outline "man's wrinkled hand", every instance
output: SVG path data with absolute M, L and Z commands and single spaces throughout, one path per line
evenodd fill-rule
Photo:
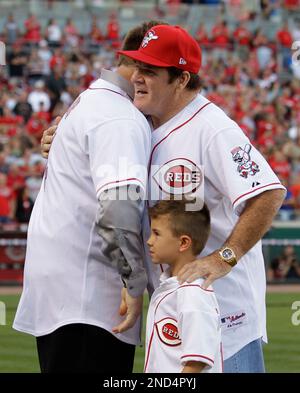
M 41 152 L 43 157 L 47 159 L 49 155 L 49 153 L 53 139 L 54 139 L 56 130 L 61 118 L 59 115 L 54 121 L 54 124 L 43 132 L 43 135 L 41 139 Z
M 119 311 L 120 316 L 126 316 L 124 320 L 117 326 L 112 329 L 112 333 L 121 333 L 129 329 L 134 326 L 138 318 L 142 314 L 143 300 L 143 296 L 138 296 L 140 297 L 135 298 L 129 295 L 127 289 L 123 287 L 121 295 L 121 301 Z
M 205 280 L 202 286 L 205 290 L 217 279 L 224 276 L 230 272 L 232 268 L 230 265 L 220 259 L 218 252 L 214 252 L 208 256 L 196 260 L 183 266 L 178 273 L 177 277 L 180 284 L 184 282 L 190 283 L 199 278 L 203 277 Z

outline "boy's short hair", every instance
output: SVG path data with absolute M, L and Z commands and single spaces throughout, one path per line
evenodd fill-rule
M 149 208 L 149 212 L 150 218 L 157 218 L 164 215 L 169 215 L 171 230 L 174 236 L 188 235 L 192 241 L 192 251 L 195 256 L 199 254 L 204 248 L 210 233 L 210 213 L 205 203 L 203 203 L 202 209 L 195 211 L 186 211 L 186 205 L 192 202 L 184 198 L 181 200 L 177 200 L 173 199 L 169 200 L 162 200 L 156 203 L 153 207 Z
M 138 50 L 143 39 L 148 30 L 157 25 L 167 25 L 168 23 L 162 21 L 156 20 L 150 20 L 139 25 L 131 29 L 126 35 L 123 41 L 122 50 Z M 129 65 L 134 63 L 134 61 L 128 57 L 120 54 L 118 65 Z

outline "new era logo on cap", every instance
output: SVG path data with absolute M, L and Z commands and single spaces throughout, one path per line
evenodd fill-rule
M 179 64 L 182 65 L 183 65 L 187 64 L 186 60 L 182 58 L 179 59 Z

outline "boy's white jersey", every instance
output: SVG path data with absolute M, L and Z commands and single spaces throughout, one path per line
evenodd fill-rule
M 207 364 L 202 372 L 211 373 L 219 373 L 223 370 L 221 336 L 220 317 L 217 301 L 211 286 L 205 291 L 201 286 L 203 279 L 199 279 L 189 284 L 185 283 L 180 286 L 176 277 L 169 277 L 166 271 L 161 278 L 161 285 L 153 293 L 148 310 L 146 334 L 145 373 L 180 373 L 187 361 L 197 361 Z
M 247 200 L 265 191 L 280 188 L 284 189 L 279 180 L 263 157 L 255 148 L 236 123 L 229 118 L 222 110 L 199 94 L 193 101 L 174 117 L 157 129 L 152 132 L 152 151 L 150 157 L 150 183 L 151 203 L 158 199 L 167 198 L 170 192 L 179 194 L 193 192 L 200 195 L 204 190 L 204 200 L 210 210 L 211 218 L 211 235 L 201 256 L 205 256 L 222 247 L 235 226 Z M 261 337 L 266 341 L 265 291 L 266 284 L 264 262 L 262 253 L 261 242 L 258 242 L 225 277 L 216 280 L 213 285 L 221 311 L 222 337 L 225 359 L 231 356 L 251 341 Z M 154 289 L 158 284 L 158 274 L 154 274 L 152 278 Z M 144 237 L 148 238 L 149 228 L 146 228 Z
M 114 84 L 99 79 L 78 97 L 59 124 L 51 149 L 41 189 L 33 209 L 28 232 L 28 239 L 24 277 L 24 288 L 14 323 L 14 328 L 37 336 L 46 335 L 61 326 L 72 323 L 84 323 L 99 326 L 109 331 L 123 320 L 119 315 L 120 296 L 123 285 L 117 270 L 102 252 L 105 240 L 97 234 L 96 218 L 99 205 L 97 198 L 101 192 L 109 188 L 129 184 L 137 184 L 146 190 L 147 178 L 147 167 L 151 144 L 151 131 L 145 118 L 133 105 L 126 93 Z M 133 344 L 139 343 L 139 322 L 133 328 L 116 336 L 123 341 Z

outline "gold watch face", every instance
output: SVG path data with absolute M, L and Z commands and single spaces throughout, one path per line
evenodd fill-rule
M 223 250 L 222 253 L 222 257 L 227 260 L 229 260 L 234 257 L 232 250 L 228 248 L 227 248 Z
M 219 254 L 224 262 L 228 263 L 231 267 L 235 266 L 237 262 L 236 257 L 233 250 L 231 248 L 227 247 L 223 248 L 225 249 L 220 250 Z

